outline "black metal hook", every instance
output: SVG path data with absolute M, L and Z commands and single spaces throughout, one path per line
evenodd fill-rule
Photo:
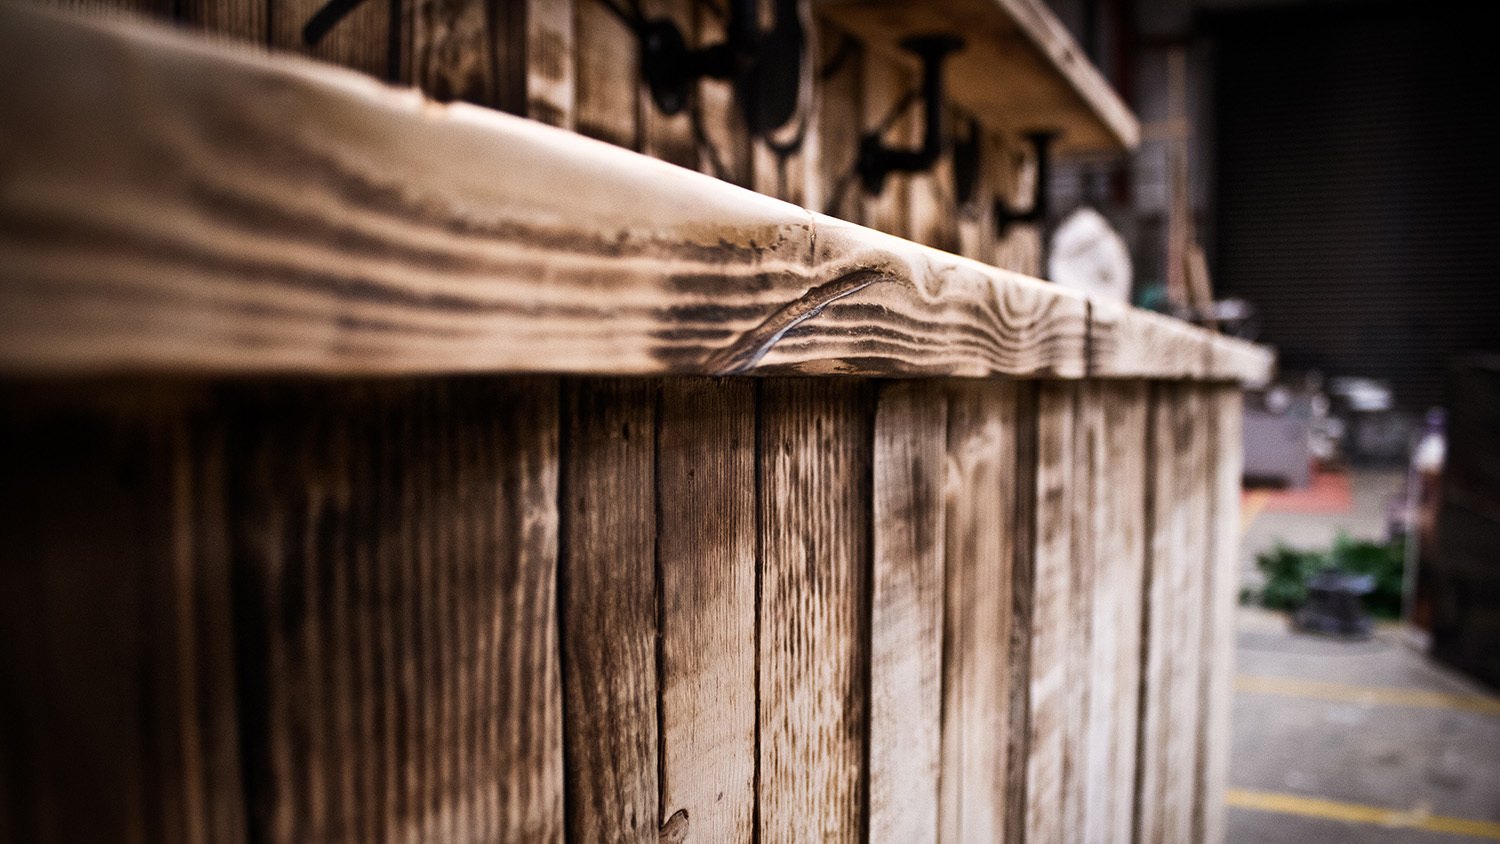
M 680 28 L 667 17 L 643 21 L 639 30 L 642 72 L 655 104 L 664 114 L 675 115 L 687 107 L 696 82 L 705 77 L 732 80 L 747 127 L 753 135 L 761 136 L 787 123 L 797 112 L 805 50 L 805 35 L 796 0 L 776 0 L 775 23 L 769 33 L 760 30 L 757 0 L 731 0 L 725 41 L 702 48 L 690 48 Z
M 887 147 L 881 141 L 878 130 L 865 136 L 861 143 L 857 167 L 866 191 L 878 195 L 882 190 L 886 177 L 893 172 L 921 172 L 931 168 L 943 153 L 945 134 L 943 130 L 944 103 L 943 64 L 949 55 L 963 47 L 963 39 L 950 35 L 926 35 L 905 39 L 900 46 L 919 56 L 922 62 L 922 97 L 924 104 L 924 131 L 922 147 L 914 150 Z
M 1003 237 L 1013 223 L 1041 223 L 1046 221 L 1050 212 L 1050 152 L 1052 143 L 1059 135 L 1054 131 L 1032 131 L 1023 136 L 1034 148 L 1037 161 L 1036 179 L 1033 188 L 1033 198 L 1029 210 L 1022 212 L 1013 209 L 1004 198 L 995 197 L 993 213 L 997 233 Z

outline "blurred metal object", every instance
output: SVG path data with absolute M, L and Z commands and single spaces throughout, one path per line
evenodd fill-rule
M 1324 635 L 1356 639 L 1367 639 L 1373 631 L 1373 621 L 1365 612 L 1362 598 L 1374 591 L 1375 582 L 1373 576 L 1366 574 L 1355 574 L 1326 568 L 1308 580 L 1308 599 L 1294 614 L 1294 623 L 1298 630 Z

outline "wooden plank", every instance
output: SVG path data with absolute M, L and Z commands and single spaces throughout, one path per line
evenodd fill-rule
M 230 492 L 243 535 L 237 542 L 243 598 L 236 615 L 239 667 L 246 694 L 240 707 L 255 838 L 280 841 L 358 837 L 414 837 L 456 840 L 561 840 L 563 820 L 562 708 L 556 638 L 557 402 L 551 381 L 524 380 L 506 382 L 440 381 L 275 388 L 247 394 L 225 410 L 249 422 L 231 444 L 240 464 Z
M 947 418 L 945 398 L 938 384 L 903 380 L 880 385 L 874 428 L 873 566 L 871 603 L 868 840 L 872 842 L 933 842 L 937 840 L 943 704 L 944 582 L 944 534 Z
M 1076 386 L 1073 408 L 1072 472 L 1068 494 L 1070 547 L 1069 553 L 1067 609 L 1070 627 L 1065 645 L 1065 676 L 1060 817 L 1063 841 L 1084 841 L 1088 824 L 1088 793 L 1094 757 L 1103 754 L 1092 745 L 1093 731 L 1098 725 L 1092 718 L 1108 691 L 1094 664 L 1094 648 L 1113 632 L 1098 626 L 1099 585 L 1106 575 L 1098 570 L 1101 562 L 1096 544 L 1104 532 L 1105 502 L 1100 487 L 1108 482 L 1104 447 L 1105 409 L 1098 400 L 1099 382 L 1084 382 Z
M 969 206 L 956 208 L 957 253 L 983 262 L 989 262 L 993 254 L 995 237 L 992 199 L 997 193 L 997 175 L 1004 165 L 998 154 L 1000 147 L 999 138 L 981 126 L 969 124 L 972 116 L 955 110 L 953 121 L 954 139 L 965 137 L 972 127 L 979 132 L 980 163 L 974 197 Z
M 754 835 L 756 747 L 756 482 L 754 381 L 739 380 L 670 379 L 664 383 L 657 440 L 658 568 L 661 596 L 661 818 L 685 811 L 689 841 L 750 841 Z
M 641 152 L 656 158 L 690 168 L 697 168 L 699 152 L 694 138 L 691 113 L 689 109 L 673 116 L 664 115 L 654 104 L 647 86 L 639 85 L 638 90 L 642 145 Z M 686 27 L 692 19 L 693 0 L 643 0 L 640 5 L 642 15 L 648 19 L 664 18 Z M 582 3 L 591 3 L 597 0 L 578 0 Z
M 1232 738 L 1230 723 L 1234 691 L 1237 604 L 1240 581 L 1239 525 L 1242 454 L 1242 395 L 1236 386 L 1220 386 L 1205 392 L 1210 441 L 1208 473 L 1211 485 L 1211 549 L 1208 557 L 1205 624 L 1201 650 L 1204 656 L 1202 714 L 1198 753 L 1199 773 L 1192 840 L 1208 844 L 1221 844 L 1225 839 L 1225 794 L 1228 784 L 1229 751 Z
M 1199 388 L 1190 384 L 1176 401 L 1174 425 L 1177 483 L 1173 517 L 1183 522 L 1174 551 L 1174 564 L 1172 654 L 1171 718 L 1168 727 L 1166 790 L 1163 809 L 1165 834 L 1171 841 L 1193 841 L 1192 823 L 1198 794 L 1198 756 L 1200 723 L 1203 716 L 1202 689 L 1204 617 L 1208 608 L 1205 579 L 1209 558 L 1210 492 L 1207 462 L 1209 424 Z
M 1010 755 L 1013 692 L 1024 685 L 1012 659 L 1012 580 L 1017 530 L 1017 430 L 1022 425 L 1016 385 L 1003 382 L 955 382 L 950 384 L 947 440 L 949 476 L 946 492 L 946 600 L 943 647 L 943 711 L 940 837 L 943 842 L 1004 841 L 1012 781 Z
M 1088 489 L 1094 503 L 1092 634 L 1090 652 L 1090 687 L 1084 789 L 1085 820 L 1079 841 L 1103 843 L 1130 840 L 1133 822 L 1141 661 L 1141 634 L 1145 556 L 1146 443 L 1149 394 L 1145 382 L 1127 382 L 1090 384 L 1085 394 L 1092 411 L 1086 417 L 1093 433 L 1095 475 Z
M 1137 820 L 1139 841 L 1191 841 L 1197 786 L 1197 755 L 1202 683 L 1198 653 L 1203 632 L 1204 584 L 1208 517 L 1205 460 L 1207 445 L 1200 427 L 1199 403 L 1191 384 L 1158 384 L 1153 397 L 1150 544 L 1144 673 Z
M 960 33 L 969 43 L 949 60 L 946 72 L 952 100 L 985 117 L 994 128 L 1013 134 L 1042 128 L 1061 130 L 1060 152 L 1131 150 L 1138 142 L 1140 130 L 1137 120 L 1042 0 L 945 0 L 911 4 L 900 0 L 824 0 L 816 5 L 820 15 L 860 37 L 870 48 L 915 67 L 915 59 L 898 45 L 909 36 L 934 32 Z
M 730 81 L 705 78 L 699 82 L 694 103 L 700 170 L 730 183 L 748 188 L 753 187 L 753 170 L 750 138 Z M 695 2 L 696 44 L 700 49 L 723 43 L 725 39 L 727 7 L 707 2 Z
M 1027 841 L 1064 841 L 1064 793 L 1068 753 L 1067 733 L 1072 705 L 1069 698 L 1069 646 L 1075 630 L 1072 601 L 1072 502 L 1074 427 L 1077 385 L 1045 381 L 1037 387 L 1035 500 L 1028 646 L 1028 695 L 1026 733 L 1024 828 Z
M 0 393 L 0 527 L 5 537 L 5 561 L 0 570 L 0 741 L 0 839 L 19 842 L 116 841 L 138 842 L 247 841 L 240 741 L 234 715 L 237 684 L 231 622 L 233 575 L 223 485 L 225 447 L 223 427 L 205 422 L 199 391 L 158 384 L 126 382 L 106 384 L 7 384 Z
M 314 44 L 308 44 L 304 37 L 304 28 L 326 4 L 328 0 L 265 0 L 268 4 L 269 40 L 272 47 L 301 52 L 318 59 L 363 72 L 382 79 L 402 79 L 401 66 L 406 47 L 405 29 L 398 9 L 407 6 L 368 2 L 359 4 L 340 19 Z
M 885 56 L 866 51 L 861 53 L 864 63 L 862 77 L 864 87 L 861 98 L 863 113 L 861 139 L 867 133 L 880 130 L 883 144 L 906 147 L 917 138 L 920 115 L 913 94 L 917 82 L 913 74 Z M 861 222 L 878 231 L 905 237 L 909 229 L 910 199 L 910 179 L 906 174 L 895 173 L 888 177 L 879 196 L 865 193 L 864 206 L 865 215 Z M 852 190 L 864 192 L 861 183 L 856 175 Z
M 576 83 L 576 34 L 574 0 L 525 0 L 526 43 L 525 58 L 526 116 L 559 128 L 572 129 L 575 123 Z
M 795 115 L 785 124 L 760 137 L 751 138 L 751 162 L 754 190 L 804 207 L 817 208 L 822 206 L 818 133 L 821 123 L 815 118 L 818 112 L 815 48 L 810 46 L 804 54 L 798 106 Z M 808 41 L 815 43 L 818 36 L 811 24 L 811 0 L 796 0 Z M 762 28 L 768 31 L 774 22 L 774 6 L 762 3 Z
M 1122 303 L 1103 300 L 1090 300 L 1090 374 L 1095 377 L 1201 379 L 1207 377 L 1215 335 L 1166 316 L 1128 307 Z
M 862 48 L 856 39 L 834 26 L 818 26 L 818 93 L 816 118 L 818 125 L 816 140 L 820 148 L 818 174 L 823 181 L 820 188 L 821 210 L 831 216 L 853 222 L 864 220 L 864 195 L 860 187 L 856 170 L 863 116 L 865 61 Z
M 583 379 L 565 384 L 560 593 L 565 721 L 567 832 L 569 840 L 654 842 L 659 828 L 656 558 L 654 488 L 656 385 L 648 381 L 620 379 Z
M 1089 321 L 1081 295 L 731 188 L 721 182 L 523 120 L 458 104 L 440 108 L 329 68 L 203 44 L 177 32 L 6 6 L 0 13 L 0 118 L 29 130 L 0 137 L 0 150 L 15 175 L 0 192 L 0 251 L 11 281 L 0 290 L 0 369 L 11 372 L 173 371 L 178 372 L 431 373 L 441 371 L 719 374 L 786 371 L 916 375 L 1084 375 Z
M 869 385 L 864 382 L 778 378 L 761 384 L 758 452 L 762 482 L 760 523 L 762 558 L 759 653 L 759 781 L 758 838 L 764 841 L 856 841 L 860 838 L 866 800 L 864 781 L 869 614 L 870 458 L 871 432 Z
M 524 37 L 524 23 L 516 29 L 517 42 L 508 45 L 504 29 L 491 28 L 507 22 L 496 18 L 521 7 L 514 3 L 498 4 L 491 8 L 479 0 L 411 0 L 407 9 L 410 30 L 401 79 L 415 86 L 434 99 L 445 102 L 459 100 L 493 107 L 516 106 L 515 99 L 504 104 L 503 81 L 498 75 L 507 62 L 506 47 L 522 48 L 519 38 Z
M 178 14 L 179 19 L 212 34 L 262 45 L 270 42 L 269 20 L 270 3 L 265 0 L 180 0 Z
M 639 149 L 641 137 L 639 111 L 637 42 L 631 29 L 601 0 L 575 0 L 576 45 L 574 55 L 576 62 L 575 125 L 578 132 L 627 149 Z

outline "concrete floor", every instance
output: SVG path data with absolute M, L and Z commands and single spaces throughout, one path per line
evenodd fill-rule
M 1364 844 L 1500 841 L 1500 697 L 1432 662 L 1407 643 L 1399 627 L 1385 627 L 1371 641 L 1349 643 L 1293 633 L 1282 615 L 1251 609 L 1241 609 L 1228 822 L 1230 844 L 1301 842 Z M 1329 543 L 1341 528 L 1357 536 L 1380 537 L 1384 532 L 1385 497 L 1399 487 L 1400 476 L 1392 473 L 1358 473 L 1353 479 L 1353 505 L 1347 513 L 1319 514 L 1261 511 L 1243 533 L 1246 561 L 1279 538 L 1303 546 Z M 1403 813 L 1381 817 L 1380 809 Z

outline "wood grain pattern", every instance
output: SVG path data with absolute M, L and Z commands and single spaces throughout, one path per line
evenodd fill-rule
M 685 811 L 689 841 L 748 841 L 753 839 L 756 755 L 756 526 L 755 383 L 747 380 L 669 379 L 664 385 L 657 438 L 658 558 L 661 598 L 661 817 Z
M 199 27 L 208 33 L 263 45 L 270 42 L 269 19 L 269 3 L 265 0 L 182 0 L 178 4 L 178 17 L 182 21 Z
M 1138 840 L 1145 842 L 1190 842 L 1198 787 L 1198 738 L 1202 684 L 1200 655 L 1205 611 L 1204 574 L 1208 557 L 1208 512 L 1207 434 L 1200 426 L 1202 408 L 1193 384 L 1160 384 L 1153 389 L 1150 547 L 1142 687 L 1143 701 L 1137 801 Z
M 1075 632 L 1072 601 L 1073 460 L 1076 385 L 1048 382 L 1038 385 L 1036 411 L 1036 451 L 1034 523 L 1034 548 L 1032 552 L 1027 645 L 1029 651 L 1025 775 L 1025 841 L 1065 841 L 1064 798 L 1067 773 L 1070 703 L 1069 647 Z
M 1087 302 L 1073 293 L 735 189 L 713 179 L 525 121 L 459 104 L 441 108 L 325 67 L 237 52 L 141 25 L 93 22 L 6 6 L 0 31 L 4 118 L 29 130 L 0 137 L 0 148 L 17 175 L 0 190 L 1 250 L 11 274 L 2 290 L 0 360 L 7 371 L 157 370 L 211 372 L 431 373 L 439 370 L 713 374 L 794 371 L 979 376 L 992 374 L 1082 377 L 1086 372 Z M 48 77 L 19 71 L 57 55 L 88 56 Z M 129 96 L 108 97 L 106 79 L 138 79 Z M 597 102 L 589 117 L 602 132 L 605 109 Z
M 562 831 L 562 715 L 555 634 L 557 435 L 556 394 L 548 381 L 397 384 L 271 391 L 230 409 L 234 418 L 255 419 L 230 444 L 245 466 L 231 486 L 244 563 L 237 617 L 240 669 L 248 688 L 242 735 L 265 737 L 248 748 L 254 837 L 282 841 L 401 837 L 456 840 L 561 840 Z
M 574 55 L 576 64 L 575 115 L 577 132 L 631 150 L 639 149 L 641 140 L 639 110 L 637 45 L 633 32 L 600 0 L 575 0 L 576 44 Z
M 1205 568 L 1209 583 L 1205 596 L 1204 634 L 1199 647 L 1204 661 L 1198 758 L 1199 771 L 1192 840 L 1212 844 L 1221 844 L 1225 839 L 1225 805 L 1231 738 L 1230 721 L 1234 691 L 1237 602 L 1240 582 L 1239 532 L 1241 456 L 1242 395 L 1237 387 L 1218 387 L 1204 391 L 1207 407 L 1196 424 L 1208 430 L 1210 441 L 1208 472 L 1211 485 L 1210 549 Z
M 1202 706 L 1204 642 L 1203 631 L 1208 608 L 1205 577 L 1210 564 L 1209 545 L 1210 492 L 1207 459 L 1211 426 L 1207 421 L 1202 393 L 1195 385 L 1187 385 L 1176 402 L 1174 424 L 1177 483 L 1173 517 L 1184 525 L 1174 546 L 1174 573 L 1173 602 L 1171 714 L 1168 733 L 1166 792 L 1163 799 L 1164 829 L 1170 841 L 1193 841 L 1193 816 L 1198 800 L 1198 750 Z
M 762 484 L 760 525 L 762 556 L 759 659 L 759 841 L 858 841 L 865 809 L 865 732 L 868 685 L 871 392 L 866 382 L 819 379 L 774 379 L 760 385 L 759 455 Z
M 1012 736 L 1012 694 L 1026 685 L 1012 658 L 1012 595 L 1017 536 L 1018 428 L 1024 425 L 1018 404 L 1018 386 L 1003 382 L 957 382 L 950 384 L 947 440 L 949 476 L 946 488 L 946 595 L 943 648 L 943 719 L 940 818 L 941 842 L 1004 841 L 1013 785 L 1009 749 Z
M 1093 479 L 1084 493 L 1094 504 L 1090 525 L 1093 531 L 1093 578 L 1089 674 L 1089 707 L 1086 720 L 1087 752 L 1083 778 L 1084 824 L 1078 840 L 1100 844 L 1130 840 L 1133 823 L 1141 660 L 1142 593 L 1146 551 L 1146 444 L 1149 391 L 1145 382 L 1123 382 L 1086 385 L 1084 400 L 1090 411 L 1081 417 L 1091 429 Z
M 569 840 L 609 842 L 654 842 L 659 828 L 657 635 L 655 457 L 656 384 L 648 381 L 620 379 L 583 379 L 565 384 L 564 411 L 560 596 L 565 724 L 567 831 Z
M 0 752 L 0 838 L 20 842 L 122 841 L 131 842 L 246 841 L 241 745 L 234 712 L 235 679 L 230 614 L 233 568 L 223 498 L 224 431 L 205 420 L 198 391 L 128 384 L 111 387 L 7 384 L 0 397 L 0 531 L 5 537 L 4 562 L 0 569 Z
M 526 116 L 547 124 L 566 129 L 574 128 L 576 94 L 576 29 L 573 3 L 556 0 L 525 0 L 525 62 Z
M 11 823 L 19 840 L 284 841 L 425 837 L 452 840 L 561 840 L 562 755 L 556 633 L 556 399 L 548 381 L 459 381 L 400 383 L 175 385 L 137 381 L 5 391 L 6 511 L 35 525 L 7 527 L 16 566 L 6 565 L 4 595 L 42 599 L 39 612 L 6 603 L 7 641 L 26 649 L 4 653 L 7 676 L 35 676 L 41 683 L 6 699 L 5 764 L 25 765 L 0 779 L 18 785 L 4 800 L 27 809 Z M 50 497 L 66 490 L 73 508 Z
M 310 56 L 383 79 L 406 79 L 402 65 L 405 45 L 409 43 L 410 22 L 409 9 L 416 4 L 401 3 L 398 8 L 388 3 L 364 2 L 346 15 L 315 45 L 306 44 L 302 29 L 328 0 L 267 0 L 270 44 L 274 47 L 305 53 Z
M 874 428 L 870 672 L 868 841 L 914 844 L 937 841 L 943 697 L 945 486 L 947 467 L 947 404 L 939 385 L 928 382 L 888 382 L 879 387 Z
M 912 72 L 884 56 L 862 51 L 863 67 L 861 77 L 863 87 L 859 101 L 863 112 L 859 125 L 861 130 L 853 153 L 857 156 L 858 144 L 866 134 L 880 130 L 883 143 L 895 147 L 909 147 L 918 136 L 920 115 L 909 96 L 917 83 Z M 910 209 L 910 177 L 902 173 L 893 173 L 888 177 L 881 193 L 873 196 L 864 191 L 860 179 L 855 178 L 850 190 L 864 193 L 864 218 L 858 221 L 876 230 L 904 237 L 909 233 Z
M 511 23 L 500 16 L 519 7 L 516 3 L 490 4 L 480 0 L 410 0 L 407 11 L 410 30 L 409 41 L 405 48 L 403 79 L 438 101 L 459 100 L 497 108 L 508 107 L 514 112 L 520 105 L 514 95 L 507 96 L 506 83 L 514 84 L 520 80 L 500 78 L 502 69 L 507 67 L 509 50 L 524 50 L 524 26 L 516 27 L 513 41 L 505 27 Z M 381 4 L 367 4 L 378 8 Z

